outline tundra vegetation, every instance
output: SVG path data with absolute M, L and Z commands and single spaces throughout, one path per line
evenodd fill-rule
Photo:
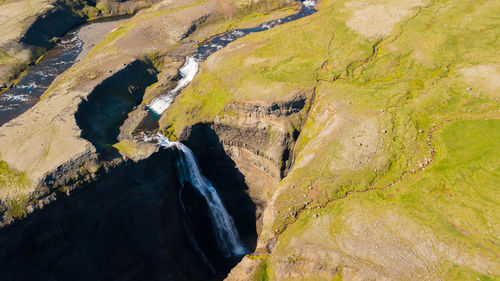
M 312 93 L 306 119 L 288 124 L 290 130 L 300 130 L 293 152 L 293 163 L 285 177 L 259 195 L 266 201 L 256 251 L 246 256 L 229 274 L 228 280 L 500 280 L 500 119 L 500 36 L 500 2 L 496 0 L 461 1 L 449 0 L 390 1 L 386 0 L 322 0 L 317 5 L 318 12 L 308 17 L 236 40 L 201 63 L 199 72 L 159 120 L 159 129 L 168 132 L 170 139 L 181 139 L 184 132 L 196 124 L 210 124 L 229 116 L 239 123 L 239 113 L 228 110 L 228 106 L 237 103 L 269 104 L 289 101 L 292 93 Z M 154 6 L 124 22 L 95 47 L 83 64 L 76 65 L 58 80 L 45 95 L 46 99 L 60 91 L 59 87 L 87 82 L 86 75 L 99 72 L 89 66 L 99 58 L 116 56 L 143 22 L 212 2 L 190 1 L 171 9 L 158 9 Z M 292 13 L 291 9 L 278 9 L 289 3 L 280 1 L 241 1 L 215 0 L 223 18 L 211 19 L 188 37 L 199 42 L 213 34 L 239 26 L 251 26 L 277 16 Z M 158 81 L 174 72 L 182 63 L 170 60 L 165 51 L 158 53 L 149 51 L 135 56 L 149 62 L 159 71 Z M 31 183 L 23 173 L 0 161 L 0 191 L 19 189 Z M 127 158 L 140 153 L 135 143 L 125 140 L 111 144 Z M 145 90 L 143 105 L 168 88 L 160 82 Z M 11 209 L 13 216 L 22 216 L 21 199 L 14 199 Z M 269 127 L 268 138 L 277 139 L 277 134 Z M 181 49 L 176 42 L 168 52 Z M 269 9 L 277 9 L 275 13 L 263 13 Z
M 500 270 L 498 239 L 500 171 L 498 138 L 500 106 L 499 99 L 500 57 L 497 53 L 500 4 L 496 1 L 465 2 L 459 1 L 325 1 L 319 3 L 318 13 L 298 21 L 240 39 L 203 62 L 198 75 L 161 119 L 160 127 L 168 127 L 173 134 L 180 134 L 184 128 L 200 122 L 211 122 L 222 114 L 226 104 L 236 101 L 262 100 L 266 102 L 285 99 L 292 89 L 315 92 L 315 99 L 295 149 L 295 163 L 290 172 L 268 196 L 270 202 L 265 212 L 259 242 L 261 253 L 271 244 L 277 243 L 265 261 L 252 259 L 256 280 L 325 280 L 336 276 L 369 278 L 385 276 L 390 279 L 498 279 Z M 238 280 L 238 266 L 230 276 Z

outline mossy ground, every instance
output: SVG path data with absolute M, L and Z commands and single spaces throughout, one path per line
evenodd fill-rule
M 316 97 L 297 144 L 295 166 L 278 187 L 277 195 L 266 211 L 261 239 L 264 243 L 279 234 L 277 246 L 256 271 L 257 280 L 277 279 L 300 280 L 307 277 L 293 277 L 293 272 L 319 279 L 335 279 L 344 276 L 343 268 L 350 266 L 359 271 L 370 270 L 399 279 L 423 277 L 452 280 L 466 279 L 494 280 L 499 278 L 499 191 L 500 87 L 495 86 L 499 78 L 500 56 L 497 50 L 500 43 L 498 35 L 500 4 L 497 0 L 466 1 L 448 0 L 429 0 L 411 9 L 408 15 L 395 24 L 387 36 L 365 37 L 348 23 L 358 2 L 325 0 L 318 6 L 319 12 L 309 17 L 237 40 L 202 63 L 200 72 L 162 118 L 160 126 L 176 136 L 187 126 L 200 122 L 212 122 L 228 103 L 239 100 L 277 101 L 286 99 L 292 90 L 315 91 Z M 95 48 L 94 54 L 103 53 L 135 26 L 135 18 L 126 21 Z M 17 188 L 22 174 L 0 164 L 0 175 Z M 135 153 L 131 144 L 119 143 L 114 146 L 125 154 Z M 214 24 L 214 31 L 234 27 L 229 22 Z M 19 201 L 14 201 L 12 214 L 22 215 Z M 470 71 L 479 68 L 489 70 L 480 78 Z M 307 267 L 322 262 L 317 255 L 324 254 L 325 263 L 318 267 Z M 380 0 L 373 3 L 389 6 L 394 2 Z M 163 11 L 149 16 L 162 16 L 170 12 Z
M 389 216 L 387 212 L 396 213 L 406 219 L 398 222 L 406 226 L 395 230 L 394 226 L 382 223 L 383 231 L 392 232 L 393 237 L 404 236 L 405 231 L 414 236 L 415 229 L 409 226 L 415 224 L 426 233 L 432 233 L 432 238 L 426 237 L 433 243 L 434 251 L 438 252 L 439 262 L 434 269 L 439 278 L 450 280 L 496 280 L 498 276 L 498 265 L 495 261 L 499 250 L 495 236 L 500 230 L 497 223 L 500 219 L 497 211 L 500 206 L 499 188 L 500 174 L 500 146 L 496 140 L 500 137 L 500 120 L 461 120 L 448 123 L 436 134 L 433 144 L 436 148 L 435 162 L 423 171 L 415 174 L 387 189 L 356 194 L 334 202 L 319 210 L 306 211 L 280 238 L 277 253 L 270 264 L 271 268 L 279 257 L 291 255 L 297 240 L 309 234 L 303 243 L 321 243 L 328 236 L 337 241 L 333 245 L 339 243 L 345 231 L 349 231 L 351 223 L 359 219 L 351 216 L 372 217 L 382 221 Z M 488 269 L 481 272 L 470 267 L 460 258 L 449 256 L 452 251 L 459 251 L 463 259 L 472 261 L 481 258 Z M 323 233 L 311 234 L 309 230 L 316 224 L 323 224 L 328 229 L 327 234 Z M 390 247 L 394 245 L 383 245 L 388 241 L 378 241 L 382 247 Z M 362 214 L 352 211 L 360 208 L 364 210 Z M 414 239 L 422 239 L 416 233 Z M 372 243 L 377 243 L 375 236 Z M 406 242 L 419 244 L 410 240 Z M 313 216 L 319 214 L 318 218 Z
M 129 157 L 136 155 L 137 151 L 137 149 L 135 145 L 132 141 L 122 141 L 113 145 L 113 147 L 117 149 L 121 154 L 126 156 Z
M 25 173 L 20 172 L 15 170 L 8 166 L 8 164 L 3 161 L 0 161 L 0 193 L 4 199 L 8 200 L 5 205 L 8 209 L 6 210 L 6 214 L 12 217 L 19 218 L 24 216 L 26 212 L 25 208 L 28 202 L 28 197 L 25 195 L 19 195 L 24 193 L 23 190 L 27 188 L 30 183 Z
M 0 161 L 0 189 L 11 189 L 9 188 L 21 189 L 27 185 L 28 181 L 27 177 L 26 177 L 25 173 L 19 172 L 9 167 L 4 161 Z
M 268 239 L 277 231 L 281 234 L 274 261 L 269 264 L 270 269 L 279 267 L 281 250 L 292 238 L 296 244 L 307 243 L 299 238 L 309 227 L 308 221 L 313 219 L 313 211 L 308 211 L 295 222 L 293 212 L 318 206 L 328 206 L 321 210 L 334 216 L 348 216 L 346 205 L 362 206 L 364 212 L 382 216 L 380 211 L 389 208 L 396 210 L 423 229 L 428 229 L 449 247 L 466 250 L 471 260 L 482 259 L 486 265 L 498 254 L 499 217 L 494 214 L 500 203 L 498 196 L 499 178 L 498 145 L 499 89 L 492 86 L 499 77 L 494 74 L 476 80 L 464 70 L 486 65 L 498 70 L 500 57 L 495 46 L 500 44 L 498 36 L 500 4 L 496 1 L 469 2 L 442 0 L 425 2 L 394 26 L 391 35 L 385 37 L 367 38 L 345 25 L 352 13 L 345 5 L 347 1 L 323 1 L 318 14 L 260 33 L 250 35 L 231 44 L 202 63 L 200 72 L 162 119 L 161 126 L 169 126 L 176 134 L 186 126 L 202 121 L 210 121 L 221 112 L 225 104 L 237 100 L 280 100 L 292 89 L 310 90 L 316 87 L 316 98 L 296 148 L 296 165 L 280 185 L 281 192 L 274 202 L 274 212 L 279 211 L 279 215 L 273 214 L 261 239 Z M 489 263 L 490 273 L 473 262 L 460 262 L 442 253 L 440 266 L 433 268 L 441 278 L 452 280 L 459 276 L 485 278 L 495 278 L 499 263 Z M 365 193 L 353 194 L 341 199 L 354 190 Z

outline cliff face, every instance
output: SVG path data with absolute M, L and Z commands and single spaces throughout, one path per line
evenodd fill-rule
M 198 158 L 203 174 L 215 184 L 250 253 L 231 270 L 227 280 L 497 280 L 500 271 L 498 244 L 498 198 L 499 120 L 500 60 L 495 47 L 498 40 L 497 15 L 500 8 L 499 1 L 400 1 L 326 0 L 319 3 L 317 14 L 236 40 L 201 63 L 199 72 L 159 120 L 161 130 L 189 146 Z M 191 280 L 221 279 L 237 261 L 225 259 L 214 245 L 205 201 L 188 183 L 179 197 L 173 153 L 137 141 L 141 131 L 158 129 L 158 120 L 144 108 L 152 98 L 171 89 L 178 78 L 177 71 L 197 42 L 218 30 L 225 30 L 228 23 L 210 22 L 224 1 L 165 1 L 125 22 L 91 52 L 88 59 L 60 77 L 37 107 L 0 128 L 1 159 L 30 179 L 43 181 L 37 189 L 10 189 L 13 194 L 34 194 L 25 209 L 30 214 L 35 206 L 45 207 L 0 231 L 0 268 L 12 279 L 26 279 L 35 276 L 76 279 L 69 272 L 83 272 L 82 279 L 117 278 Z M 191 207 L 183 213 L 178 209 L 179 200 Z M 243 19 L 241 25 L 255 23 L 257 16 Z M 13 271 L 22 264 L 26 276 Z M 114 87 L 120 91 L 107 95 Z
M 213 123 L 201 123 L 185 128 L 180 135 L 180 140 L 190 147 L 196 154 L 204 173 L 214 184 L 222 196 L 230 213 L 234 216 L 241 232 L 248 234 L 253 241 L 249 241 L 251 248 L 255 248 L 256 234 L 260 233 L 261 223 L 260 217 L 279 181 L 286 175 L 293 160 L 293 150 L 303 121 L 307 113 L 312 95 L 294 91 L 288 101 L 270 103 L 255 101 L 244 102 L 244 101 L 228 104 L 220 114 L 215 118 Z
M 257 223 L 258 240 L 256 250 L 232 270 L 227 280 L 442 280 L 498 278 L 499 269 L 496 233 L 490 226 L 498 224 L 499 218 L 491 213 L 497 204 L 498 176 L 488 165 L 497 166 L 498 145 L 481 147 L 495 137 L 490 128 L 497 125 L 499 105 L 497 81 L 500 67 L 489 58 L 499 59 L 490 42 L 497 42 L 496 30 L 492 25 L 494 12 L 500 9 L 498 1 L 485 1 L 478 5 L 457 1 L 347 1 L 321 1 L 318 13 L 303 19 L 239 39 L 211 56 L 200 65 L 200 72 L 162 117 L 160 123 L 167 132 L 178 136 L 195 149 L 206 172 L 223 187 L 227 177 L 213 152 L 218 147 L 219 159 L 229 159 L 224 167 L 238 167 L 241 185 L 231 184 L 245 191 L 265 208 Z M 302 93 L 314 92 L 316 96 L 295 144 L 293 165 L 287 173 L 280 173 L 289 137 L 270 110 L 272 104 L 292 101 L 288 94 L 295 90 Z M 203 147 L 203 143 L 218 140 L 215 145 Z M 243 204 L 233 203 L 236 209 L 246 209 Z M 474 211 L 479 205 L 485 211 L 480 214 Z M 277 143 L 272 136 L 276 130 Z M 470 131 L 459 129 L 476 127 Z
M 170 151 L 157 150 L 156 145 L 138 142 L 133 133 L 145 128 L 156 129 L 154 118 L 144 127 L 144 106 L 139 105 L 171 87 L 178 77 L 176 71 L 195 44 L 185 36 L 200 37 L 215 31 L 212 26 L 191 32 L 211 17 L 218 18 L 217 5 L 214 1 L 202 2 L 172 1 L 143 12 L 124 22 L 90 52 L 88 56 L 56 79 L 39 103 L 25 113 L 0 128 L 2 166 L 17 172 L 29 181 L 25 186 L 2 186 L 0 199 L 3 218 L 0 233 L 0 245 L 7 245 L 0 252 L 2 276 L 12 280 L 40 279 L 85 280 L 123 278 L 150 280 L 220 280 L 239 261 L 227 258 L 217 249 L 205 200 L 188 184 L 180 197 L 175 168 L 175 154 Z M 256 214 L 261 212 L 266 199 L 251 183 L 252 197 L 244 192 L 255 174 L 274 186 L 284 174 L 291 163 L 289 155 L 310 99 L 310 95 L 297 92 L 291 102 L 277 102 L 270 105 L 252 102 L 229 105 L 216 123 L 194 125 L 182 140 L 192 143 L 208 176 L 221 191 L 223 199 L 235 220 L 242 239 L 250 250 L 255 248 L 257 239 Z M 227 152 L 242 148 L 237 152 L 248 156 L 234 158 L 238 165 L 252 170 L 246 181 Z M 208 169 L 211 156 L 225 177 L 223 181 L 216 178 L 215 170 Z M 220 145 L 219 135 L 231 145 Z M 183 212 L 179 199 L 188 208 Z M 206 137 L 208 142 L 204 144 L 198 139 Z M 261 21 L 276 15 L 264 15 Z M 237 124 L 237 119 L 244 119 L 245 123 Z M 270 145 L 258 147 L 257 142 Z M 2 179 L 6 171 L 0 170 Z M 212 152 L 210 145 L 218 148 Z M 259 129 L 253 128 L 259 122 Z
M 94 280 L 113 279 L 117 277 L 146 280 L 205 280 L 210 271 L 194 250 L 184 224 L 185 215 L 181 211 L 179 203 L 179 187 L 175 169 L 176 157 L 172 150 L 159 150 L 146 159 L 137 162 L 123 161 L 99 168 L 93 175 L 93 179 L 85 181 L 81 184 L 69 184 L 67 177 L 61 177 L 57 174 L 68 175 L 68 170 L 61 170 L 50 176 L 44 185 L 40 187 L 41 193 L 58 199 L 32 214 L 25 221 L 20 221 L 0 230 L 0 254 L 2 278 L 8 280 Z
M 87 58 L 78 63 L 55 80 L 38 103 L 32 108 L 17 118 L 0 127 L 0 138 L 3 145 L 0 148 L 1 159 L 12 169 L 24 173 L 30 183 L 23 188 L 7 188 L 0 191 L 1 202 L 6 205 L 14 196 L 28 196 L 47 173 L 51 172 L 67 162 L 86 154 L 101 151 L 103 146 L 113 149 L 121 125 L 135 106 L 141 103 L 146 91 L 145 89 L 158 79 L 158 86 L 165 82 L 164 75 L 157 76 L 154 58 L 155 51 L 164 54 L 165 50 L 171 50 L 168 56 L 160 56 L 166 66 L 158 70 L 175 72 L 193 42 L 179 42 L 180 38 L 177 34 L 185 34 L 190 28 L 191 24 L 213 12 L 215 5 L 199 4 L 203 7 L 192 7 L 190 17 L 179 17 L 185 19 L 189 24 L 181 25 L 172 11 L 186 13 L 182 8 L 186 8 L 183 1 L 167 3 L 157 10 L 146 12 L 126 21 L 94 48 Z M 144 32 L 153 28 L 158 31 L 156 40 L 151 40 L 152 33 Z M 175 21 L 178 27 L 167 30 L 162 26 Z M 162 17 L 162 13 L 171 14 L 169 18 Z M 131 146 L 122 145 L 125 151 Z M 129 33 L 121 33 L 125 28 Z

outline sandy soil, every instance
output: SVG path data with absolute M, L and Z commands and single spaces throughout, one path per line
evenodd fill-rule
M 16 40 L 22 37 L 32 22 L 36 20 L 36 15 L 42 14 L 53 7 L 48 0 L 31 0 L 27 1 L 18 1 L 10 3 L 4 3 L 0 8 L 0 24 L 2 27 L 0 30 L 0 46 L 12 40 Z
M 106 35 L 114 29 L 118 24 L 125 19 L 120 19 L 118 20 L 102 22 L 98 22 L 86 25 L 80 28 L 78 32 L 78 36 L 83 42 L 83 49 L 75 61 L 78 62 L 84 59 L 89 53 L 94 46 L 104 39 Z
M 424 5 L 424 1 L 420 0 L 381 1 L 377 2 L 367 1 L 362 0 L 345 3 L 345 9 L 351 13 L 350 19 L 346 22 L 349 27 L 359 33 L 369 38 L 380 38 L 388 35 L 392 33 L 394 25 L 404 18 L 412 14 L 413 10 L 418 7 Z
M 492 97 L 499 97 L 500 93 L 497 92 L 500 90 L 500 66 L 493 64 L 482 64 L 473 66 L 461 68 L 459 71 L 463 76 L 465 81 L 471 84 L 472 90 L 476 87 L 483 91 L 483 93 Z

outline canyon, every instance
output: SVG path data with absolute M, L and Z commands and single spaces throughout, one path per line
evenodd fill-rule
M 112 2 L 8 0 L 0 5 L 10 12 L 7 22 L 17 31 L 0 33 L 0 82 L 5 84 L 0 95 L 0 107 L 16 101 L 22 108 L 14 115 L 0 115 L 0 279 L 11 280 L 392 280 L 495 280 L 499 277 L 498 248 L 498 136 L 500 104 L 496 83 L 500 69 L 494 47 L 498 40 L 495 14 L 500 8 L 497 2 L 463 3 L 459 1 L 299 1 L 181 0 Z M 70 62 L 41 87 L 30 102 L 23 101 L 19 92 L 51 57 L 61 44 L 69 44 Z M 108 18 L 112 23 L 103 30 L 98 21 L 74 30 L 90 18 Z M 28 2 L 38 8 L 20 12 Z

